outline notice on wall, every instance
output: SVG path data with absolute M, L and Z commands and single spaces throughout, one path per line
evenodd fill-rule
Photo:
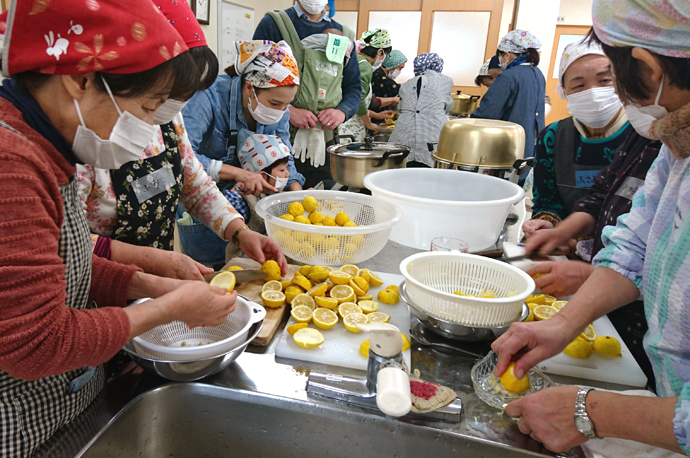
M 233 64 L 235 59 L 235 48 L 232 42 L 251 40 L 255 29 L 254 9 L 229 3 L 224 0 L 219 2 L 218 27 L 218 58 L 220 62 L 220 73 L 228 66 Z

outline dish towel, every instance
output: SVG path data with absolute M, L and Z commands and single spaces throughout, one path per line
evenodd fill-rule
M 606 438 L 599 440 L 589 440 L 581 446 L 587 458 L 618 458 L 622 457 L 629 458 L 641 457 L 650 458 L 679 458 L 687 456 L 649 445 L 633 441 L 614 438 Z M 616 391 L 617 394 L 639 396 L 644 396 L 655 397 L 655 394 L 646 390 L 633 390 L 629 391 Z

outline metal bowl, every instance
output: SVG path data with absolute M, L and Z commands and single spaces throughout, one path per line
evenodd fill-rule
M 428 329 L 436 334 L 448 339 L 465 342 L 482 342 L 493 341 L 509 329 L 509 325 L 494 328 L 470 327 L 453 323 L 437 318 L 431 317 L 416 306 L 407 293 L 405 282 L 402 282 L 399 287 L 401 299 L 407 304 L 412 315 L 416 318 Z M 524 321 L 529 315 L 530 310 L 527 304 L 523 304 L 521 314 L 515 318 L 515 322 Z
M 168 361 L 153 359 L 140 355 L 136 352 L 132 339 L 123 348 L 132 358 L 136 363 L 145 369 L 171 381 L 186 382 L 199 380 L 205 377 L 213 375 L 221 371 L 231 364 L 246 348 L 258 334 L 263 326 L 263 320 L 250 327 L 249 336 L 245 342 L 238 346 L 220 355 L 210 358 L 193 361 Z

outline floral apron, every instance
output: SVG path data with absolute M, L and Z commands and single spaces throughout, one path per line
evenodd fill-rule
M 85 409 L 100 392 L 105 382 L 104 369 L 100 366 L 96 368 L 84 367 L 61 374 L 30 381 L 15 378 L 0 370 L 0 454 L 3 458 L 28 457 L 61 427 L 71 421 Z M 64 220 L 60 229 L 58 252 L 66 267 L 64 280 L 67 284 L 66 295 L 66 306 L 77 309 L 93 308 L 93 304 L 87 304 L 91 281 L 91 262 L 92 248 L 89 230 L 77 191 L 76 176 L 69 183 L 59 187 L 64 209 Z M 14 128 L 0 121 L 0 127 L 9 129 L 20 135 Z
M 367 134 L 367 130 L 363 122 L 359 116 L 356 115 L 346 121 L 338 127 L 338 135 L 350 135 L 354 136 L 356 142 L 364 142 Z M 369 92 L 365 99 L 366 106 L 370 105 L 372 98 L 371 86 Z
M 173 122 L 160 126 L 166 150 L 152 157 L 134 161 L 119 169 L 110 171 L 113 186 L 117 201 L 118 220 L 113 229 L 112 239 L 138 246 L 146 246 L 168 250 L 174 250 L 174 228 L 177 206 L 181 194 L 183 179 L 183 170 L 178 147 L 178 141 Z

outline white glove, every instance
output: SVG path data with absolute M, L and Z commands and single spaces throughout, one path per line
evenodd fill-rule
M 311 129 L 308 144 L 308 152 L 311 162 L 314 167 L 319 167 L 325 164 L 325 150 L 326 146 L 325 143 L 324 131 L 323 131 L 320 123 L 317 123 L 315 128 Z
M 310 130 L 305 130 L 299 129 L 296 134 L 295 139 L 293 145 L 293 155 L 296 161 L 298 159 L 304 163 L 307 159 L 307 153 L 309 138 L 309 134 Z

